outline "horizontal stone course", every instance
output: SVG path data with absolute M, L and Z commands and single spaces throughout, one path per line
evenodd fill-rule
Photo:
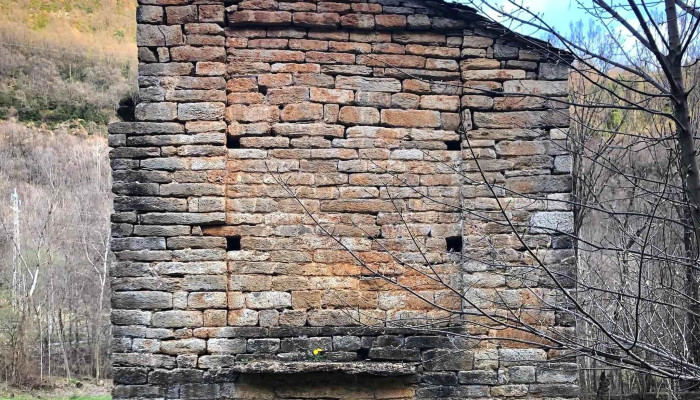
M 366 2 L 244 0 L 234 3 L 182 0 L 142 0 L 138 9 L 139 103 L 134 110 L 134 122 L 116 122 L 109 127 L 115 198 L 111 245 L 117 259 L 111 271 L 115 398 L 487 398 L 576 397 L 576 367 L 533 345 L 471 341 L 461 335 L 522 338 L 523 333 L 480 324 L 465 316 L 467 331 L 440 326 L 438 331 L 397 326 L 449 315 L 443 310 L 465 307 L 456 295 L 407 266 L 425 262 L 411 238 L 413 234 L 436 270 L 455 288 L 469 287 L 468 300 L 489 311 L 502 311 L 503 302 L 512 307 L 540 307 L 539 298 L 553 296 L 553 281 L 535 272 L 527 286 L 514 276 L 528 257 L 499 214 L 500 203 L 568 289 L 574 287 L 576 270 L 571 249 L 571 156 L 567 154 L 568 105 L 568 66 L 522 40 L 481 25 L 465 7 L 409 0 Z M 538 310 L 536 318 L 544 327 L 572 334 L 572 323 L 553 310 Z M 492 249 L 481 239 L 486 234 L 514 274 L 497 273 L 479 259 Z M 459 237 L 473 261 L 465 262 L 450 243 Z M 479 211 L 466 218 L 460 206 Z M 327 235 L 324 228 L 341 238 L 342 246 Z M 372 272 L 375 267 L 388 275 L 386 280 Z M 409 287 L 424 300 L 395 285 Z

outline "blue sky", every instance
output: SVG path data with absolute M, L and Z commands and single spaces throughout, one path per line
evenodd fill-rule
M 554 26 L 560 33 L 568 33 L 570 29 L 570 24 L 580 20 L 589 21 L 589 16 L 585 11 L 580 9 L 580 7 L 575 0 L 519 0 L 532 11 L 542 15 L 545 21 Z M 508 4 L 507 0 L 486 0 L 491 4 Z M 481 0 L 457 0 L 466 4 L 471 3 L 479 4 Z M 529 32 L 525 30 L 521 33 L 530 34 L 534 34 L 530 27 Z M 540 36 L 537 33 L 532 36 Z M 490 15 L 495 17 L 495 13 Z

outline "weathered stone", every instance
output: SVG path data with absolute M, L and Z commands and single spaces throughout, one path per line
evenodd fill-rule
M 368 91 L 389 92 L 397 92 L 401 91 L 401 82 L 392 78 L 376 78 L 352 77 L 338 76 L 336 80 L 336 88 Z
M 509 375 L 509 381 L 512 383 L 530 383 L 535 382 L 535 373 L 536 371 L 534 366 L 513 366 L 508 369 Z
M 546 274 L 534 274 L 528 283 L 516 278 L 528 258 L 508 227 L 491 220 L 501 213 L 492 191 L 502 198 L 514 222 L 531 227 L 527 240 L 565 288 L 574 288 L 576 272 L 571 240 L 551 229 L 571 230 L 571 156 L 566 152 L 568 69 L 545 53 L 526 49 L 527 40 L 470 20 L 464 9 L 445 4 L 392 0 L 369 2 L 246 0 L 232 2 L 173 0 L 141 0 L 138 15 L 140 104 L 134 110 L 136 121 L 111 125 L 109 141 L 115 193 L 111 243 L 117 259 L 111 271 L 116 398 L 316 398 L 358 396 L 364 398 L 485 398 L 575 396 L 575 367 L 547 360 L 560 355 L 536 348 L 538 338 L 482 320 L 469 325 L 467 335 L 507 337 L 515 341 L 483 345 L 454 335 L 428 334 L 400 326 L 446 319 L 464 303 L 440 283 L 410 268 L 426 264 L 423 255 L 411 250 L 419 242 L 432 268 L 450 285 L 468 287 L 467 301 L 500 316 L 502 304 L 525 310 L 522 317 L 546 330 L 557 326 L 572 335 L 572 324 L 558 312 L 536 308 L 556 301 L 554 283 Z M 293 373 L 331 373 L 327 389 L 297 383 Z M 340 373 L 405 377 L 376 384 L 351 385 Z M 515 274 L 494 274 L 490 252 L 501 251 Z M 462 233 L 455 208 L 461 202 L 478 210 Z M 453 262 L 460 233 L 471 258 L 459 269 Z M 274 388 L 258 385 L 253 373 L 271 375 Z M 332 240 L 323 229 L 329 229 L 342 243 Z M 423 300 L 401 289 L 410 286 Z M 370 268 L 376 268 L 389 279 L 376 276 Z M 488 247 L 478 236 L 489 234 Z
M 381 119 L 382 123 L 391 126 L 416 128 L 425 127 L 439 127 L 441 123 L 439 113 L 435 111 L 430 111 L 414 110 L 410 111 L 404 110 L 394 110 L 390 109 L 381 111 Z
M 112 307 L 116 309 L 143 309 L 147 310 L 152 309 L 166 309 L 172 307 L 172 294 L 163 292 L 141 291 L 134 291 L 130 292 L 117 292 L 112 295 Z
M 140 46 L 169 46 L 184 44 L 182 29 L 179 25 L 174 25 L 170 26 L 166 25 L 153 25 L 139 24 L 137 27 L 137 44 Z
M 181 327 L 195 327 L 202 326 L 202 313 L 197 311 L 186 311 L 175 310 L 171 311 L 155 312 L 152 317 L 152 322 L 153 326 L 158 327 L 178 328 Z
M 136 106 L 135 111 L 135 116 L 138 121 L 167 121 L 176 119 L 177 115 L 177 103 L 172 103 L 161 102 L 157 103 L 141 103 Z
M 207 342 L 207 349 L 209 353 L 220 354 L 234 354 L 245 353 L 247 349 L 247 344 L 245 339 L 209 339 Z
M 538 383 L 575 383 L 578 378 L 578 365 L 574 363 L 550 363 L 548 364 L 542 364 L 537 366 L 536 374 Z
M 470 351 L 463 350 L 459 351 L 440 349 L 433 349 L 422 352 L 421 358 L 426 369 L 430 371 L 440 371 L 453 370 L 457 371 L 464 370 L 468 370 L 472 369 L 474 362 L 474 354 Z
M 190 338 L 192 339 L 168 340 L 161 341 L 161 351 L 165 354 L 175 355 L 182 354 L 203 354 L 206 349 L 206 343 L 203 339 Z
M 552 211 L 550 212 L 538 212 L 533 215 L 530 221 L 530 231 L 533 233 L 573 233 L 574 223 L 573 212 L 562 212 Z
M 279 350 L 280 346 L 280 339 L 266 338 L 259 339 L 248 339 L 247 344 L 247 353 L 274 353 Z
M 284 107 L 281 112 L 280 115 L 282 121 L 291 121 L 295 122 L 300 121 L 308 121 L 321 120 L 323 117 L 323 106 L 315 103 L 297 103 L 293 104 L 290 104 Z
M 291 294 L 284 292 L 254 292 L 246 295 L 246 303 L 249 308 L 255 309 L 278 308 L 291 307 Z
M 184 103 L 178 105 L 178 118 L 181 120 L 217 120 L 223 118 L 225 107 L 224 103 L 208 102 L 210 103 Z
M 569 118 L 568 111 L 559 111 L 550 110 L 546 111 L 530 111 L 528 112 L 522 111 L 503 113 L 492 113 L 474 112 L 474 123 L 476 128 L 531 128 L 564 127 L 569 125 Z
M 496 371 L 486 370 L 474 370 L 472 371 L 460 371 L 458 374 L 459 382 L 460 384 L 475 385 L 498 385 L 498 374 Z
M 248 25 L 267 26 L 274 26 L 287 25 L 291 23 L 292 13 L 285 11 L 263 11 L 241 10 L 229 14 L 228 20 L 230 25 L 240 25 L 244 26 Z
M 333 351 L 356 351 L 360 349 L 362 344 L 360 337 L 354 336 L 333 336 Z
M 342 123 L 356 125 L 368 125 L 377 124 L 380 119 L 380 115 L 378 109 L 367 107 L 363 107 L 345 106 L 340 109 L 338 120 Z

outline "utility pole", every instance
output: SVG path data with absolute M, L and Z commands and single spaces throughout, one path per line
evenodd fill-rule
M 12 263 L 13 269 L 11 295 L 11 303 L 13 310 L 17 310 L 19 306 L 20 276 L 20 214 L 20 208 L 21 202 L 16 188 L 14 188 L 11 198 L 11 210 L 13 214 L 13 252 Z

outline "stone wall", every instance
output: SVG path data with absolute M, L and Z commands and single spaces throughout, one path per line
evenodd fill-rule
M 526 242 L 560 274 L 575 274 L 570 241 L 565 234 L 572 228 L 570 159 L 563 134 L 569 123 L 566 107 L 547 98 L 567 96 L 567 67 L 556 54 L 542 51 L 542 44 L 489 25 L 468 9 L 437 2 L 397 0 L 335 2 L 252 0 L 226 2 L 210 0 L 139 0 L 138 21 L 140 103 L 135 108 L 136 121 L 110 125 L 115 200 L 112 247 L 117 259 L 112 272 L 115 398 L 227 399 L 576 397 L 576 364 L 560 360 L 561 353 L 526 343 L 542 339 L 465 314 L 514 309 L 533 326 L 560 334 L 572 333 L 572 322 L 552 303 L 558 301 L 553 283 L 538 269 L 501 214 L 499 204 L 505 207 L 512 222 L 527 231 Z M 544 97 L 503 97 L 502 92 L 533 94 Z M 499 337 L 512 341 L 482 340 Z

